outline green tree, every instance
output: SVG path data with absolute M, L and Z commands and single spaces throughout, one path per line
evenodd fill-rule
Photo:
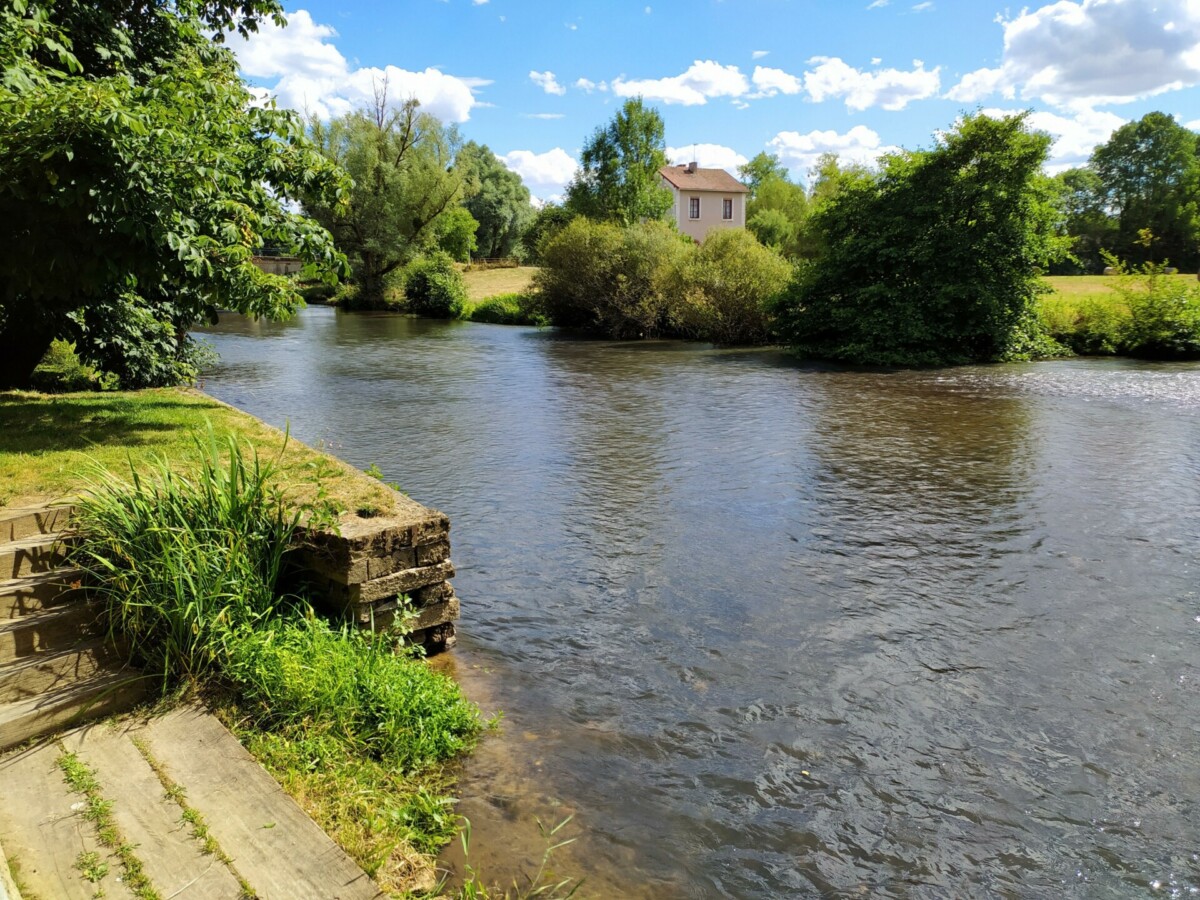
M 737 169 L 741 180 L 750 190 L 749 200 L 753 201 L 760 186 L 768 181 L 789 181 L 789 171 L 776 155 L 760 152 L 748 162 Z
M 979 114 L 965 117 L 930 150 L 892 155 L 884 160 L 879 175 L 852 179 L 812 215 L 821 237 L 821 254 L 790 287 L 779 307 L 779 327 L 785 339 L 807 355 L 859 363 L 929 365 L 1001 359 L 1026 351 L 1034 323 L 1033 303 L 1040 290 L 1039 274 L 1063 245 L 1054 235 L 1053 189 L 1041 171 L 1051 139 L 1045 134 L 1029 132 L 1025 114 L 996 119 Z
M 305 199 L 304 208 L 331 233 L 338 248 L 350 258 L 360 306 L 382 306 L 388 277 L 438 242 L 438 219 L 458 206 L 465 189 L 463 172 L 453 164 L 459 141 L 455 129 L 444 127 L 437 118 L 419 111 L 417 100 L 409 100 L 398 108 L 388 105 L 386 82 L 377 86 L 374 105 L 370 109 L 351 112 L 326 124 L 314 118 L 308 131 L 320 152 L 350 175 L 354 182 L 347 203 L 333 204 L 320 194 Z
M 563 229 L 574 218 L 574 214 L 564 206 L 552 203 L 547 203 L 535 212 L 532 219 L 526 227 L 520 240 L 525 250 L 527 260 L 535 265 L 541 262 L 541 250 L 546 241 Z
M 288 206 L 303 193 L 322 194 L 335 204 L 341 175 L 312 150 L 296 117 L 274 109 L 252 108 L 232 55 L 217 43 L 225 31 L 251 32 L 265 16 L 281 21 L 281 6 L 272 0 L 186 0 L 170 4 L 97 0 L 13 1 L 0 10 L 0 213 L 8 230 L 0 246 L 0 387 L 23 386 L 54 337 L 77 326 L 71 318 L 90 320 L 92 334 L 101 324 L 91 312 L 112 303 L 167 329 L 175 351 L 186 344 L 186 327 L 224 307 L 273 318 L 288 315 L 301 300 L 289 280 L 263 274 L 251 263 L 255 250 L 267 242 L 297 252 L 332 277 L 339 260 L 326 232 Z
M 1175 121 L 1174 117 L 1160 112 L 1152 112 L 1117 129 L 1106 143 L 1096 147 L 1089 164 L 1101 181 L 1107 206 L 1117 218 L 1117 232 L 1114 245 L 1108 249 L 1132 264 L 1169 260 L 1173 265 L 1194 268 L 1200 260 L 1200 157 L 1200 137 Z M 1139 233 L 1148 228 L 1157 239 L 1151 248 L 1139 242 Z
M 771 176 L 759 183 L 753 196 L 747 204 L 747 227 L 766 246 L 773 246 L 790 258 L 799 258 L 803 247 L 800 239 L 804 235 L 809 203 L 806 193 L 802 187 L 784 178 Z
M 1115 245 L 1117 236 L 1117 222 L 1109 215 L 1104 189 L 1099 175 L 1090 168 L 1082 167 L 1067 170 L 1056 175 L 1054 179 L 1058 194 L 1058 205 L 1061 215 L 1060 231 L 1071 238 L 1070 256 L 1052 268 L 1052 274 L 1098 273 L 1103 266 L 1102 251 Z
M 622 108 L 606 126 L 597 129 L 581 151 L 581 164 L 567 190 L 565 205 L 572 213 L 601 221 L 611 221 L 624 224 L 663 218 L 671 207 L 671 192 L 661 184 L 659 170 L 667 164 L 663 120 L 657 110 L 645 106 L 640 98 L 626 100 Z
M 517 173 L 505 166 L 486 145 L 479 145 L 472 141 L 465 144 L 458 156 L 458 163 L 470 185 L 470 194 L 462 203 L 478 223 L 476 238 L 478 255 L 488 258 L 513 256 L 519 245 L 522 235 L 534 215 L 530 193 Z
M 456 262 L 466 263 L 477 248 L 477 236 L 479 225 L 467 208 L 461 206 L 449 210 L 436 220 L 435 235 L 437 248 L 446 253 Z

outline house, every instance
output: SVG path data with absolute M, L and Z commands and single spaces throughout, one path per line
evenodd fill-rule
M 674 202 L 672 213 L 679 230 L 701 243 L 709 231 L 718 228 L 746 227 L 746 199 L 749 189 L 724 170 L 700 168 L 693 162 L 683 165 L 662 167 L 659 171 L 663 184 L 672 191 Z

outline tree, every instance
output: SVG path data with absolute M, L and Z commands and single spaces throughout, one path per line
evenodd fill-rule
M 289 314 L 301 300 L 289 280 L 263 274 L 252 263 L 253 252 L 266 241 L 298 253 L 332 277 L 339 262 L 328 235 L 309 219 L 288 210 L 303 191 L 335 198 L 342 185 L 339 173 L 311 149 L 295 116 L 270 108 L 252 108 L 232 55 L 217 43 L 225 30 L 252 31 L 265 16 L 281 21 L 281 6 L 273 0 L 188 0 L 171 4 L 133 4 L 122 0 L 35 2 L 16 0 L 0 12 L 0 219 L 8 230 L 0 244 L 0 388 L 23 385 L 55 336 L 72 326 L 70 316 L 116 302 L 172 329 L 181 347 L 190 323 L 214 316 L 218 306 L 275 318 Z
M 1001 359 L 1027 351 L 1032 330 L 1034 301 L 1041 288 L 1038 275 L 1063 246 L 1054 235 L 1053 190 L 1041 171 L 1051 139 L 1026 127 L 1026 114 L 995 119 L 979 114 L 965 117 L 930 150 L 887 156 L 878 175 L 851 179 L 812 216 L 821 238 L 821 255 L 795 280 L 779 306 L 779 327 L 786 340 L 807 355 L 859 363 L 929 365 Z
M 1116 245 L 1117 223 L 1108 213 L 1105 194 L 1100 177 L 1092 168 L 1081 167 L 1067 170 L 1055 176 L 1055 186 L 1058 192 L 1058 206 L 1061 216 L 1060 231 L 1071 238 L 1070 256 L 1051 269 L 1054 274 L 1097 273 L 1103 266 L 1101 252 Z
M 540 262 L 542 248 L 546 242 L 573 220 L 574 214 L 564 206 L 552 203 L 547 203 L 535 212 L 532 219 L 526 227 L 521 237 L 521 242 L 525 250 L 528 261 L 536 265 Z
M 436 247 L 447 254 L 456 262 L 466 263 L 477 248 L 477 235 L 479 224 L 465 207 L 460 206 L 448 211 L 436 220 Z
M 470 187 L 470 193 L 462 203 L 478 223 L 475 235 L 478 255 L 488 258 L 512 256 L 519 245 L 522 234 L 534 215 L 530 193 L 519 175 L 503 164 L 488 147 L 471 141 L 466 143 L 458 155 L 458 162 Z
M 1160 112 L 1152 112 L 1117 129 L 1107 143 L 1096 147 L 1089 164 L 1100 180 L 1106 204 L 1118 222 L 1114 246 L 1107 248 L 1129 263 L 1160 262 L 1167 258 L 1173 265 L 1194 268 L 1200 260 L 1200 206 L 1197 198 L 1200 191 L 1200 137 L 1175 121 L 1174 117 Z M 1139 233 L 1147 228 L 1157 239 L 1151 248 L 1139 243 Z
M 627 100 L 608 125 L 597 129 L 581 151 L 581 164 L 567 190 L 565 204 L 572 213 L 601 221 L 611 221 L 624 224 L 663 218 L 672 205 L 671 192 L 661 184 L 659 170 L 667 164 L 663 120 L 657 110 L 645 106 L 640 98 Z
M 804 189 L 786 178 L 771 175 L 759 183 L 753 196 L 747 204 L 747 226 L 765 246 L 773 246 L 790 258 L 795 259 L 801 256 L 802 245 L 800 239 L 804 233 L 808 210 L 808 200 Z
M 748 162 L 737 169 L 741 180 L 750 190 L 749 201 L 754 199 L 760 186 L 769 181 L 789 181 L 789 171 L 776 155 L 768 154 L 764 151 L 759 153 Z
M 345 170 L 354 181 L 346 203 L 334 204 L 321 195 L 305 198 L 304 209 L 332 233 L 336 246 L 349 257 L 362 306 L 383 305 L 387 277 L 437 243 L 439 218 L 457 207 L 466 189 L 462 171 L 453 164 L 459 137 L 454 129 L 444 127 L 435 117 L 420 112 L 418 102 L 411 99 L 398 108 L 388 105 L 386 81 L 377 87 L 374 105 L 370 109 L 351 112 L 326 124 L 313 118 L 308 131 L 320 152 L 331 162 Z

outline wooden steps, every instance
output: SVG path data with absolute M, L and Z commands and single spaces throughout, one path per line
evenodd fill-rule
M 68 753 L 93 772 L 101 800 L 109 804 L 110 818 L 158 896 L 221 900 L 252 896 L 265 900 L 385 900 L 375 883 L 306 815 L 214 716 L 199 708 L 189 707 L 144 720 L 131 719 L 76 728 L 57 739 L 0 758 L 0 784 L 4 784 L 5 802 L 0 804 L 0 841 L 9 857 L 17 861 L 23 882 L 36 897 L 92 898 L 100 888 L 109 897 L 129 897 L 118 857 L 97 841 L 96 827 L 86 819 L 82 796 L 69 788 L 59 766 Z M 88 881 L 77 862 L 83 852 L 95 852 L 108 869 L 95 883 Z M 198 835 L 197 823 L 207 830 Z
M 109 643 L 97 619 L 98 609 L 82 585 L 82 573 L 66 562 L 73 537 L 69 527 L 71 506 L 0 508 L 0 750 L 90 719 L 129 709 L 146 695 L 141 674 L 127 666 L 123 655 Z

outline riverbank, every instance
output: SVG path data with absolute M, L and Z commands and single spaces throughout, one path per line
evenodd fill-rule
M 293 689 L 287 700 L 296 703 L 288 721 L 265 727 L 261 702 L 244 698 L 224 679 L 182 686 L 185 693 L 202 693 L 255 757 L 305 810 L 384 890 L 397 894 L 417 889 L 428 890 L 435 885 L 433 854 L 456 833 L 451 760 L 434 761 L 428 752 L 412 753 L 402 766 L 389 761 L 404 747 L 396 744 L 384 753 L 367 752 L 360 740 L 305 711 L 301 688 L 334 710 L 350 690 L 374 690 L 354 673 L 352 656 L 367 653 L 376 671 L 386 662 L 389 684 L 404 684 L 406 709 L 454 707 L 454 722 L 431 722 L 428 729 L 449 728 L 463 732 L 468 744 L 479 726 L 459 721 L 467 708 L 452 680 L 431 674 L 408 678 L 427 668 L 423 662 L 395 656 L 391 662 L 358 641 L 343 641 L 319 628 L 301 630 L 310 648 L 322 647 L 327 665 L 319 673 L 307 667 L 293 672 L 284 646 L 256 660 L 279 666 L 279 685 Z M 120 477 L 158 467 L 191 476 L 203 462 L 204 450 L 195 440 L 211 430 L 219 443 L 231 439 L 277 467 L 275 483 L 290 505 L 314 505 L 342 518 L 380 514 L 399 501 L 390 488 L 344 463 L 284 435 L 247 414 L 190 389 L 128 393 L 46 395 L 22 392 L 0 392 L 0 506 L 76 496 L 92 481 L 112 482 L 100 473 L 106 470 Z

